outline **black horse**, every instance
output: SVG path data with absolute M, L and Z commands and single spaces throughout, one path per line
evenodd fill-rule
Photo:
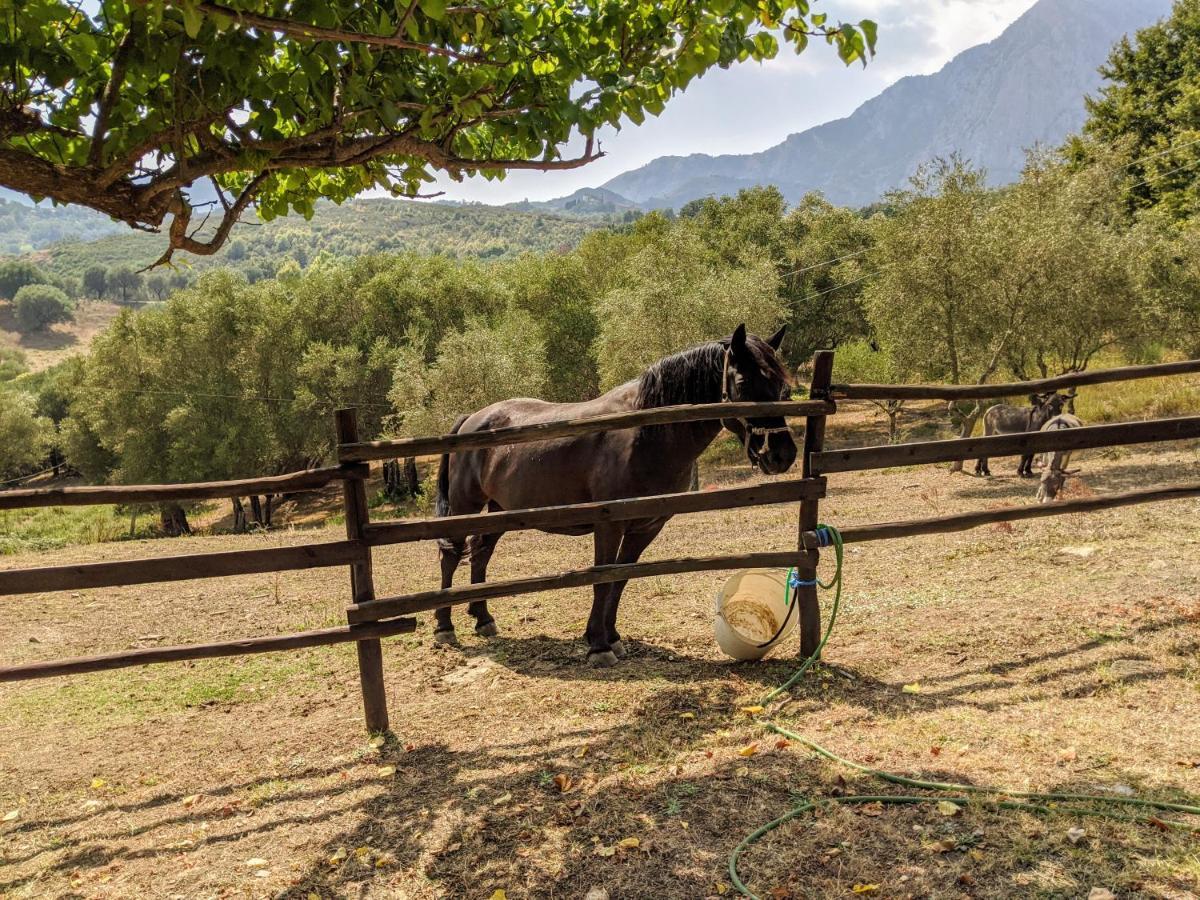
M 795 461 L 798 449 L 783 418 L 752 418 L 641 427 L 443 455 L 438 474 L 436 510 L 439 516 L 580 503 L 686 491 L 694 463 L 725 425 L 742 440 L 749 461 L 767 474 L 785 473 Z M 707 343 L 658 361 L 639 377 L 589 402 L 551 403 L 531 398 L 501 401 L 458 421 L 451 432 L 463 433 L 681 404 L 701 404 L 725 401 L 776 401 L 786 397 L 791 380 L 777 354 L 786 326 L 766 341 L 747 334 L 743 324 L 728 339 Z M 666 517 L 560 529 L 557 533 L 594 534 L 595 564 L 635 563 L 670 518 Z M 626 653 L 616 626 L 617 608 L 626 582 L 594 585 L 594 600 L 586 631 L 589 665 L 610 666 Z M 485 581 L 487 567 L 500 534 L 484 534 L 461 540 L 439 540 L 442 588 L 450 587 L 460 560 L 469 548 L 472 584 Z M 484 600 L 468 604 L 478 634 L 489 638 L 499 632 Z M 435 641 L 456 642 L 449 606 L 436 611 Z

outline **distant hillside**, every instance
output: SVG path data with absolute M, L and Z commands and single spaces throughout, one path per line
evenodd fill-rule
M 59 241 L 74 239 L 88 241 L 120 230 L 126 227 L 95 211 L 78 207 L 55 207 L 47 205 L 34 205 L 0 197 L 0 255 L 21 255 Z
M 505 208 L 522 211 L 547 211 L 558 212 L 573 216 L 607 216 L 640 210 L 640 205 L 604 188 L 582 188 L 568 196 L 547 201 L 525 201 L 507 204 Z
M 383 252 L 411 251 L 460 257 L 493 258 L 512 256 L 527 251 L 545 252 L 575 246 L 585 234 L 604 223 L 600 220 L 584 220 L 543 213 L 531 213 L 478 205 L 438 205 L 390 199 L 367 199 L 340 205 L 320 204 L 312 221 L 294 216 L 263 223 L 251 219 L 235 229 L 228 244 L 212 258 L 178 254 L 175 261 L 196 271 L 222 264 L 243 271 L 253 279 L 272 276 L 288 259 L 305 268 L 323 253 L 336 258 Z M 121 228 L 118 232 L 90 242 L 71 241 L 55 244 L 34 254 L 55 275 L 78 279 L 90 265 L 144 267 L 158 257 L 165 245 L 164 237 Z
M 806 130 L 763 152 L 743 155 L 664 157 L 608 181 L 601 188 L 646 208 L 675 208 L 696 197 L 733 193 L 753 184 L 776 184 L 791 202 L 816 189 L 835 203 L 862 207 L 877 200 L 888 190 L 901 186 L 922 162 L 956 152 L 987 169 L 990 184 L 1005 184 L 1019 177 L 1025 149 L 1039 143 L 1055 145 L 1082 125 L 1085 113 L 1083 98 L 1102 83 L 1097 70 L 1121 36 L 1151 24 L 1169 12 L 1172 0 L 1040 0 L 993 41 L 962 52 L 935 75 L 905 77 L 845 118 Z M 881 53 L 886 53 L 886 32 L 880 32 Z

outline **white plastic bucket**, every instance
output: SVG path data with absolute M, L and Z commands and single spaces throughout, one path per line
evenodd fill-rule
M 789 616 L 790 591 L 787 586 L 788 572 L 774 569 L 742 570 L 731 575 L 716 595 L 714 626 L 718 646 L 728 656 L 736 660 L 749 661 L 761 659 L 775 646 L 789 637 L 795 629 L 798 616 L 793 610 Z

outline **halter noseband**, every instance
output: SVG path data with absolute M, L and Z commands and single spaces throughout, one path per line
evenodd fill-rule
M 786 425 L 771 427 L 763 427 L 751 425 L 748 419 L 741 417 L 730 417 L 741 425 L 743 429 L 743 441 L 744 449 L 748 457 L 756 457 L 760 454 L 750 448 L 750 441 L 753 436 L 763 436 L 763 450 L 769 449 L 770 435 L 776 433 L 790 433 L 791 429 Z M 727 349 L 724 356 L 723 369 L 721 384 L 721 403 L 734 402 L 730 389 L 730 364 L 731 351 Z

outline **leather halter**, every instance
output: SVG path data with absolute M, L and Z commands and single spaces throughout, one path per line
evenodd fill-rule
M 763 436 L 762 450 L 769 450 L 770 435 L 776 433 L 790 433 L 791 429 L 786 424 L 774 427 L 764 427 L 751 425 L 748 419 L 741 417 L 730 417 L 743 427 L 743 445 L 748 457 L 755 457 L 759 456 L 759 451 L 753 451 L 750 447 L 750 441 L 753 436 Z M 734 400 L 730 388 L 730 365 L 731 351 L 727 349 L 724 356 L 721 390 L 721 402 L 740 402 Z

